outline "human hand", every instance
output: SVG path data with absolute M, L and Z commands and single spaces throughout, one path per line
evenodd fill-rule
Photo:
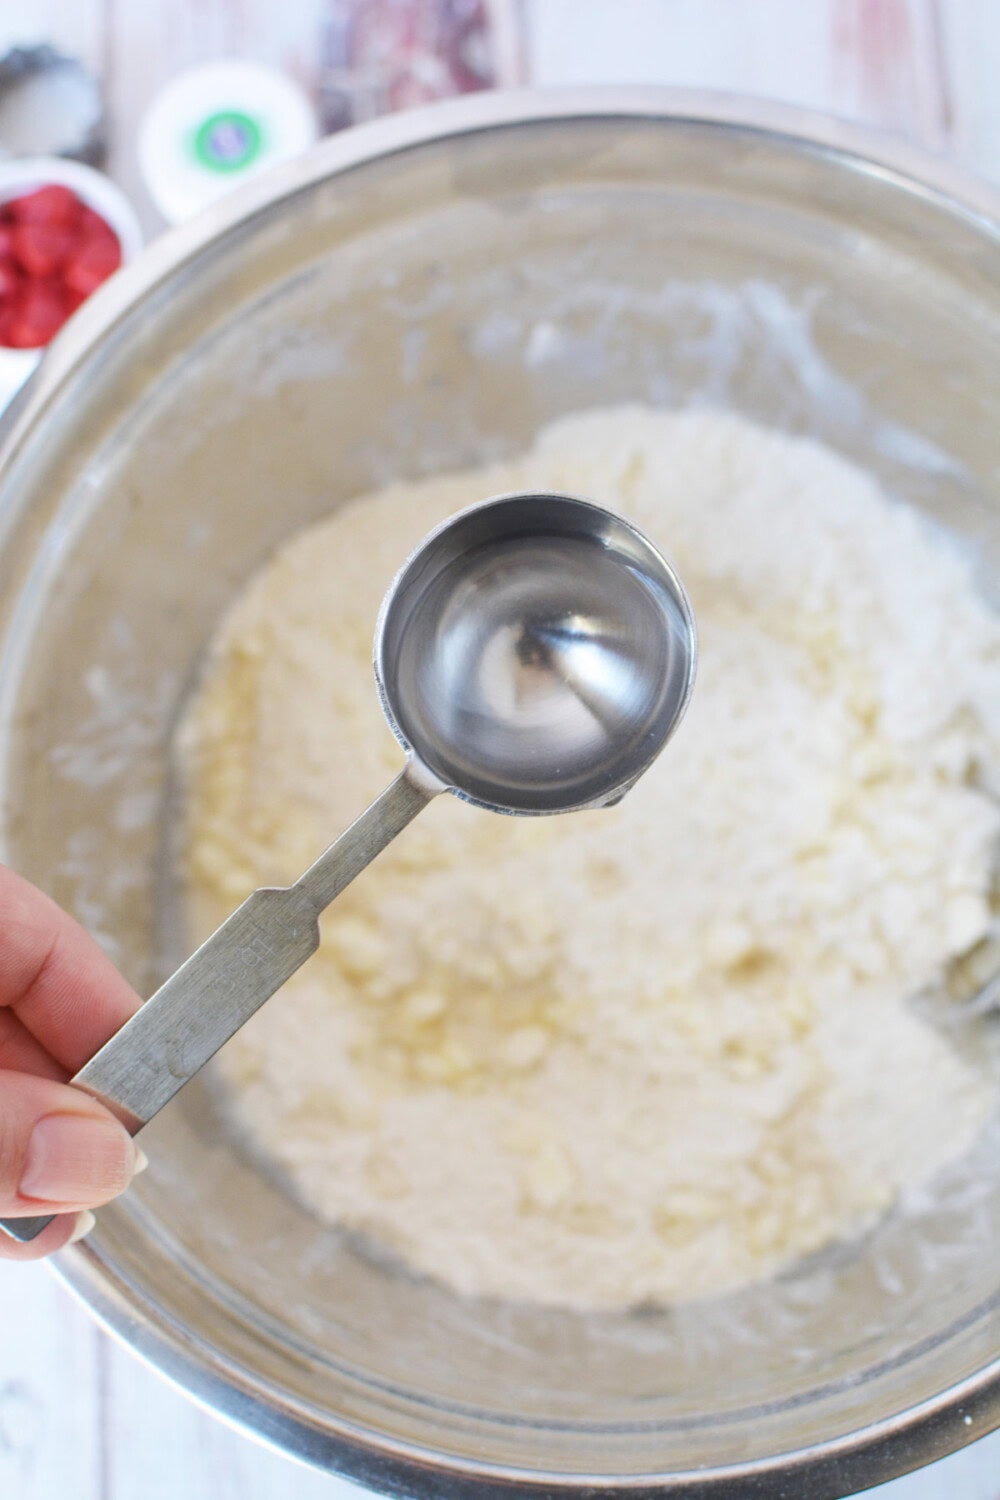
M 123 1126 L 103 1106 L 66 1082 L 139 1007 L 139 998 L 88 934 L 52 901 L 12 871 L 0 866 L 0 1218 L 52 1214 L 59 1216 L 32 1242 L 21 1244 L 0 1231 L 0 1259 L 29 1260 L 46 1256 L 87 1231 L 94 1221 L 87 1211 L 121 1194 L 146 1161 Z

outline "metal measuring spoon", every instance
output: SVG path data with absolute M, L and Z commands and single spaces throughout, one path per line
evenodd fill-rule
M 692 609 L 676 572 L 635 528 L 593 504 L 561 494 L 518 494 L 496 498 L 462 512 L 434 531 L 404 564 L 385 597 L 376 629 L 374 666 L 383 711 L 407 755 L 402 773 L 292 887 L 257 889 L 74 1077 L 72 1083 L 105 1104 L 135 1135 L 319 946 L 318 916 L 435 795 L 445 791 L 501 814 L 549 814 L 605 806 L 618 801 L 653 761 L 682 717 L 693 688 L 697 647 Z M 34 1239 L 50 1217 L 0 1220 L 0 1226 L 19 1241 Z

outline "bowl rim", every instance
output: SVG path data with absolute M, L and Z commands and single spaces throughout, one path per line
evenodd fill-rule
M 320 1425 L 245 1378 L 243 1371 L 180 1329 L 138 1307 L 126 1278 L 111 1275 L 84 1241 L 57 1256 L 50 1268 L 107 1331 L 213 1415 L 292 1458 L 349 1476 L 378 1490 L 427 1495 L 475 1496 L 538 1493 L 571 1497 L 595 1489 L 639 1495 L 741 1500 L 781 1493 L 789 1482 L 818 1499 L 891 1479 L 960 1448 L 1000 1426 L 1000 1357 L 930 1399 L 824 1442 L 769 1457 L 696 1471 L 626 1475 L 552 1473 L 443 1454 L 412 1441 L 394 1440 L 340 1417 Z M 250 181 L 156 241 L 94 294 L 50 345 L 30 380 L 0 419 L 0 477 L 14 460 L 64 384 L 145 295 L 213 243 L 272 208 L 275 203 L 350 170 L 431 143 L 518 126 L 577 121 L 654 121 L 711 125 L 794 142 L 941 207 L 1000 243 L 1000 191 L 950 162 L 896 138 L 815 111 L 726 93 L 654 87 L 574 87 L 491 92 L 447 101 L 351 128 Z

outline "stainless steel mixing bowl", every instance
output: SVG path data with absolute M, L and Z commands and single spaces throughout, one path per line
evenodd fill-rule
M 144 992 L 177 956 L 177 932 L 153 924 L 158 898 L 170 898 L 170 728 L 213 625 L 250 573 L 282 538 L 367 486 L 521 450 L 541 423 L 571 409 L 634 399 L 660 404 L 713 403 L 830 443 L 970 540 L 987 588 L 1000 551 L 995 437 L 1000 429 L 1000 204 L 947 167 L 838 125 L 764 106 L 650 91 L 489 97 L 376 124 L 333 140 L 158 244 L 74 318 L 7 427 L 0 490 L 0 744 L 3 856 L 83 918 Z M 60 1264 L 60 1274 L 113 1330 L 207 1405 L 302 1458 L 408 1494 L 581 1493 L 596 1485 L 676 1496 L 840 1496 L 943 1454 L 1000 1423 L 1000 1154 L 991 1143 L 857 1243 L 817 1257 L 770 1285 L 683 1308 L 599 1316 L 466 1301 L 369 1259 L 350 1239 L 316 1224 L 228 1138 L 206 1086 L 195 1084 L 150 1129 L 151 1171 Z

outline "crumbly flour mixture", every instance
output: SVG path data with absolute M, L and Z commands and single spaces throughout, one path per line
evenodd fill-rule
M 974 599 L 962 558 L 858 470 L 812 442 L 770 433 L 729 415 L 623 409 L 578 414 L 547 429 L 524 458 L 486 469 L 386 488 L 293 539 L 250 584 L 221 629 L 207 675 L 180 733 L 189 782 L 186 865 L 192 921 L 200 936 L 256 885 L 291 882 L 397 772 L 402 757 L 380 714 L 369 660 L 379 598 L 405 553 L 450 511 L 495 492 L 539 486 L 586 493 L 635 520 L 676 562 L 692 596 L 702 640 L 699 682 L 685 723 L 655 766 L 617 809 L 554 818 L 509 820 L 439 797 L 326 914 L 321 951 L 225 1050 L 217 1064 L 237 1126 L 307 1206 L 463 1292 L 601 1307 L 728 1290 L 859 1228 L 970 1141 L 992 1107 L 993 1080 L 914 1014 L 906 1001 L 983 932 L 1000 815 L 978 786 L 979 768 L 1000 761 L 1000 620 Z

